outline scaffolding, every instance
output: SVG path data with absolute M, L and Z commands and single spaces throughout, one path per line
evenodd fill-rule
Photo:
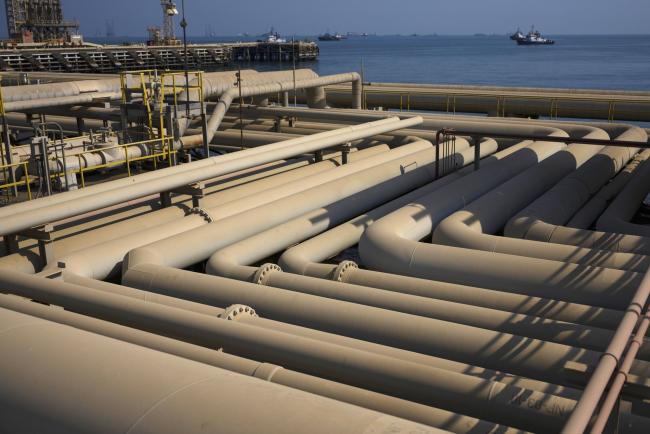
M 77 32 L 79 28 L 78 22 L 64 20 L 63 13 L 60 0 L 5 0 L 8 33 L 10 38 L 22 42 L 37 42 L 64 41 L 68 40 L 71 34 Z

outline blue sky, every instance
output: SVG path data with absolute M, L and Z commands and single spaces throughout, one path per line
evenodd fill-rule
M 386 34 L 434 33 L 445 34 L 505 33 L 519 26 L 527 30 L 533 23 L 546 34 L 619 34 L 650 33 L 650 0 L 321 0 L 317 1 L 293 0 L 185 0 L 190 35 L 204 36 L 208 25 L 216 35 L 234 35 L 245 32 L 254 34 L 264 32 L 272 25 L 284 35 L 301 34 L 311 35 L 331 31 L 347 32 L 352 31 Z M 104 34 L 107 20 L 113 20 L 117 35 L 144 36 L 148 25 L 159 24 L 161 17 L 159 0 L 62 0 L 66 17 L 81 20 L 83 33 L 89 36 Z M 1 33 L 7 34 L 3 8 Z

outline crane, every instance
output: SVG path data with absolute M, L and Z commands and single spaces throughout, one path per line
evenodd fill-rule
M 162 36 L 165 40 L 170 41 L 175 40 L 174 28 L 173 17 L 179 14 L 176 4 L 171 0 L 161 0 L 161 4 L 163 11 L 163 29 Z

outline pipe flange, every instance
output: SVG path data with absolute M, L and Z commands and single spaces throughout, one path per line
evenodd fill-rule
M 253 282 L 261 285 L 265 284 L 269 276 L 273 272 L 280 272 L 283 270 L 276 264 L 268 263 L 259 267 L 253 277 Z
M 214 220 L 206 209 L 197 207 L 193 208 L 192 208 L 188 211 L 188 215 L 195 214 L 201 216 L 207 223 L 211 223 L 215 221 Z
M 248 306 L 239 304 L 229 306 L 224 312 L 218 315 L 218 318 L 224 319 L 230 321 L 235 321 L 239 320 L 242 316 L 254 317 L 258 317 L 256 311 L 252 308 Z
M 345 273 L 351 270 L 360 268 L 354 261 L 347 260 L 340 263 L 334 271 L 331 279 L 339 282 L 343 282 Z

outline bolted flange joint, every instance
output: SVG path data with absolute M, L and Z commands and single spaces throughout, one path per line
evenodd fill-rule
M 345 273 L 351 270 L 357 269 L 360 267 L 353 261 L 346 260 L 340 263 L 334 271 L 332 276 L 332 280 L 340 282 L 343 282 L 344 280 Z
M 193 207 L 195 208 L 191 208 L 188 212 L 188 215 L 195 214 L 201 216 L 206 222 L 210 223 L 214 222 L 214 220 L 211 216 L 206 209 L 197 207 Z
M 253 282 L 261 285 L 265 284 L 269 276 L 273 272 L 280 272 L 283 270 L 276 264 L 268 263 L 259 267 L 253 277 Z
M 242 316 L 254 317 L 258 317 L 256 311 L 252 308 L 248 306 L 239 304 L 229 306 L 224 312 L 218 315 L 218 319 L 219 318 L 231 321 L 235 321 L 239 320 Z

